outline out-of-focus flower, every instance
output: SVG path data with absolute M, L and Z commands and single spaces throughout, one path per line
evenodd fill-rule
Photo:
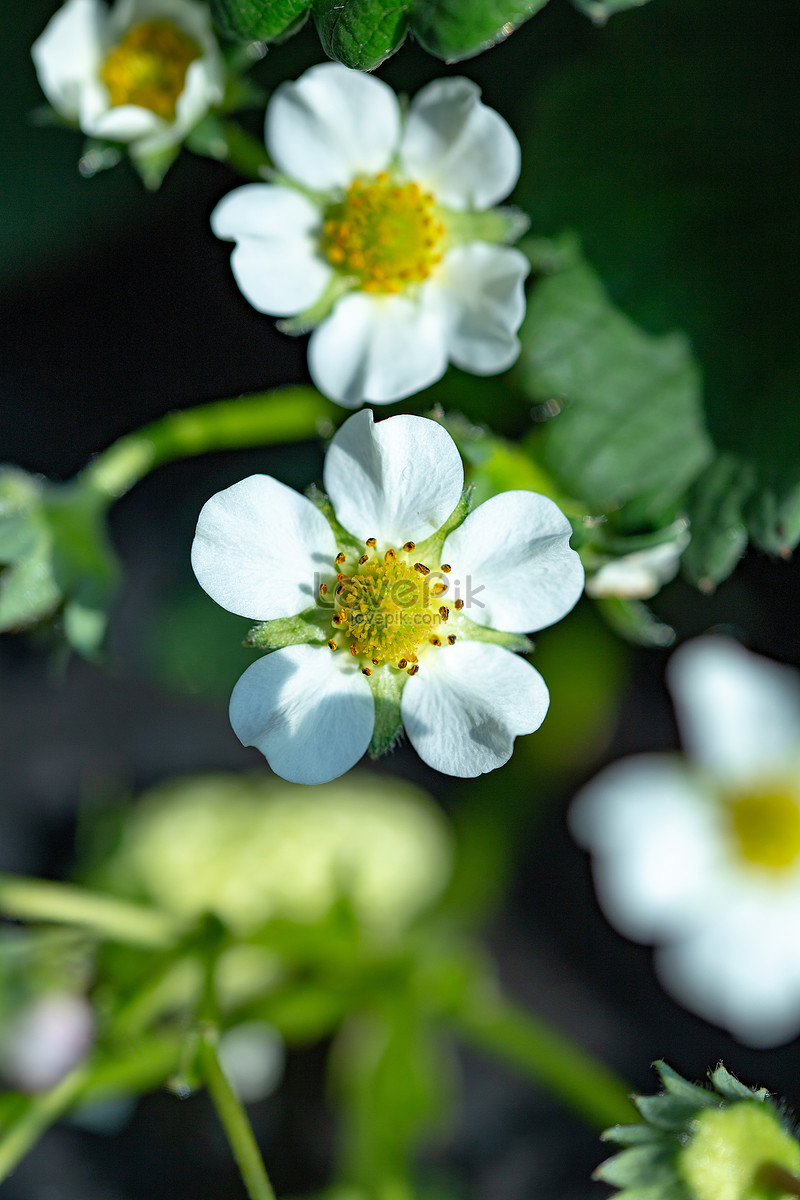
M 688 1082 L 662 1062 L 655 1064 L 665 1089 L 661 1094 L 633 1098 L 644 1120 L 639 1124 L 612 1127 L 602 1135 L 604 1140 L 617 1144 L 622 1149 L 598 1168 L 595 1177 L 620 1189 L 614 1200 L 690 1200 L 756 1200 L 796 1194 L 800 1167 L 800 1144 L 785 1115 L 784 1106 L 776 1104 L 764 1089 L 748 1089 L 720 1065 L 710 1075 L 711 1087 L 702 1087 Z
M 222 102 L 226 75 L 206 4 L 190 0 L 118 0 L 110 9 L 100 0 L 66 0 L 31 48 L 41 87 L 56 112 L 94 138 L 127 145 L 133 158 L 146 162 L 177 147 L 212 107 Z
M 348 419 L 333 438 L 325 460 L 324 483 L 332 505 L 322 509 L 269 476 L 252 476 L 213 496 L 202 509 L 192 550 L 192 564 L 200 584 L 224 609 L 266 622 L 252 640 L 274 652 L 250 665 L 234 688 L 230 709 L 232 726 L 242 743 L 259 747 L 276 773 L 294 782 L 320 783 L 346 772 L 371 747 L 376 754 L 388 749 L 404 728 L 417 752 L 431 767 L 453 776 L 472 777 L 502 765 L 511 755 L 515 736 L 538 729 L 550 701 L 541 675 L 511 650 L 530 648 L 522 632 L 543 628 L 567 614 L 582 593 L 583 571 L 578 555 L 569 547 L 571 524 L 552 500 L 532 492 L 514 491 L 494 496 L 469 514 L 462 498 L 463 466 L 454 441 L 436 421 L 401 415 L 376 424 L 369 409 Z
M 449 361 L 479 375 L 507 370 L 520 352 L 516 333 L 525 312 L 523 285 L 530 264 L 520 251 L 496 243 L 514 240 L 526 225 L 517 212 L 491 208 L 510 193 L 520 173 L 519 143 L 502 117 L 481 102 L 478 86 L 464 78 L 439 79 L 421 90 L 404 113 L 390 87 L 374 77 L 330 63 L 312 67 L 296 82 L 279 86 L 266 111 L 266 146 L 280 174 L 274 184 L 250 184 L 232 191 L 213 211 L 212 226 L 217 236 L 237 242 L 231 265 L 240 290 L 259 311 L 292 319 L 283 328 L 300 333 L 316 326 L 309 345 L 309 368 L 319 390 L 346 406 L 391 402 L 419 391 L 441 377 Z
M 95 1024 L 93 1010 L 85 997 L 71 992 L 51 992 L 40 995 L 6 1025 L 0 1040 L 0 1069 L 7 1080 L 22 1091 L 36 1093 L 53 1087 L 82 1061 L 94 1042 Z
M 285 1060 L 285 1045 L 279 1033 L 265 1022 L 253 1020 L 234 1026 L 224 1032 L 220 1039 L 218 1052 L 222 1067 L 235 1093 L 243 1103 L 254 1103 L 271 1094 L 279 1085 L 283 1072 Z
M 681 555 L 690 541 L 690 534 L 686 528 L 681 528 L 671 540 L 607 560 L 595 571 L 587 574 L 586 594 L 596 598 L 617 597 L 624 599 L 649 599 L 656 595 L 663 585 L 675 577 L 679 568 Z
M 671 658 L 668 679 L 688 760 L 675 755 L 642 755 L 608 767 L 578 795 L 570 817 L 575 836 L 592 852 L 599 900 L 612 923 L 635 940 L 657 943 L 656 966 L 664 986 L 686 1006 L 726 1028 L 746 1043 L 764 1047 L 785 1041 L 800 1031 L 800 950 L 796 933 L 800 919 L 800 679 L 796 672 L 755 655 L 725 637 L 711 636 L 687 644 Z
M 384 934 L 403 929 L 438 897 L 450 876 L 452 853 L 449 830 L 437 809 L 423 792 L 402 781 L 354 774 L 343 784 L 308 789 L 289 785 L 260 775 L 203 775 L 167 783 L 150 791 L 129 818 L 110 872 L 115 880 L 189 921 L 211 911 L 238 933 L 247 934 L 274 916 L 310 923 L 322 919 L 341 895 L 346 896 L 363 927 Z

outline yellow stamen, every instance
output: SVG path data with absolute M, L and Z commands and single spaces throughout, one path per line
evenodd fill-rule
M 186 74 L 190 64 L 202 55 L 201 47 L 174 24 L 165 20 L 150 20 L 133 26 L 107 56 L 100 70 L 100 76 L 108 91 L 112 106 L 133 105 L 148 109 L 169 122 L 175 119 L 177 101 L 184 89 Z

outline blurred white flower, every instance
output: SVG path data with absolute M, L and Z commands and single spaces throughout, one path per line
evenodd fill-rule
M 259 747 L 276 773 L 293 782 L 322 783 L 349 770 L 370 746 L 377 720 L 394 703 L 413 747 L 430 766 L 449 775 L 472 777 L 502 765 L 511 755 L 515 736 L 537 729 L 546 713 L 550 697 L 539 673 L 505 646 L 526 646 L 519 634 L 547 626 L 567 614 L 582 593 L 584 568 L 569 544 L 571 524 L 553 501 L 530 491 L 512 491 L 492 497 L 448 531 L 444 524 L 459 510 L 464 470 L 455 442 L 436 421 L 400 415 L 375 424 L 368 409 L 348 419 L 332 439 L 325 461 L 324 480 L 339 534 L 312 502 L 268 476 L 252 476 L 213 496 L 200 513 L 191 564 L 203 588 L 228 611 L 267 622 L 309 613 L 307 631 L 251 665 L 235 685 L 230 706 L 231 723 L 242 743 Z
M 286 327 L 297 332 L 316 326 L 309 345 L 309 369 L 320 391 L 348 407 L 394 401 L 422 390 L 442 376 L 449 360 L 465 370 L 484 375 L 506 370 L 519 355 L 517 332 L 525 311 L 523 285 L 530 264 L 520 251 L 493 243 L 514 239 L 522 231 L 519 216 L 491 208 L 514 188 L 520 169 L 519 143 L 503 118 L 480 101 L 480 88 L 465 78 L 447 78 L 424 87 L 404 112 L 391 89 L 375 77 L 331 63 L 313 66 L 296 81 L 277 88 L 266 114 L 266 146 L 280 174 L 276 184 L 247 184 L 224 197 L 211 216 L 216 236 L 237 242 L 230 261 L 238 285 L 253 306 L 264 313 L 297 319 Z
M 687 756 L 650 754 L 627 759 L 604 770 L 576 797 L 570 824 L 577 839 L 592 852 L 598 897 L 610 921 L 632 939 L 658 944 L 655 963 L 662 983 L 680 1002 L 754 1046 L 770 1046 L 784 1042 L 800 1031 L 800 714 L 800 675 L 749 652 L 728 638 L 712 635 L 687 644 L 672 657 L 667 675 Z
M 649 599 L 656 595 L 663 585 L 675 577 L 679 568 L 681 555 L 690 541 L 689 531 L 684 528 L 668 541 L 609 560 L 586 578 L 586 594 L 596 598 L 617 597 L 625 599 Z
M 41 88 L 54 109 L 92 137 L 127 144 L 135 157 L 147 158 L 179 144 L 208 111 L 223 99 L 224 73 L 221 56 L 213 33 L 207 6 L 194 0 L 119 0 L 109 9 L 102 0 L 66 0 L 31 48 Z
M 249 933 L 273 917 L 313 923 L 324 918 L 338 898 L 345 895 L 361 925 L 383 937 L 406 927 L 441 894 L 449 878 L 452 858 L 451 835 L 443 816 L 423 792 L 402 780 L 354 773 L 343 783 L 302 789 L 259 773 L 251 775 L 209 775 L 169 781 L 151 790 L 129 817 L 112 868 L 112 877 L 188 922 L 211 911 L 240 935 Z M 223 957 L 224 976 L 220 981 L 231 1002 L 240 1002 L 254 982 L 263 989 L 264 972 L 271 966 L 259 956 L 260 948 L 235 946 Z
M 221 1065 L 237 1097 L 244 1103 L 249 1104 L 262 1100 L 276 1090 L 281 1081 L 285 1062 L 285 1045 L 278 1031 L 263 1021 L 254 1020 L 239 1024 L 225 1031 L 220 1038 L 218 1052 Z
M 74 993 L 61 991 L 42 994 L 7 1024 L 0 1041 L 0 1067 L 7 1080 L 22 1091 L 34 1093 L 50 1089 L 79 1064 L 88 1052 L 94 1040 L 95 1024 L 93 1011 L 86 997 Z

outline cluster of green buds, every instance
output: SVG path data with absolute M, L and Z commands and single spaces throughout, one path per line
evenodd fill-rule
M 710 1088 L 690 1083 L 661 1061 L 654 1064 L 665 1089 L 657 1095 L 637 1097 L 634 1102 L 644 1121 L 633 1125 L 619 1125 L 605 1131 L 602 1138 L 621 1147 L 619 1152 L 601 1164 L 594 1176 L 620 1189 L 614 1200 L 776 1200 L 780 1197 L 800 1195 L 800 1146 L 793 1122 L 782 1105 L 776 1103 L 765 1089 L 749 1089 L 720 1065 L 709 1074 Z

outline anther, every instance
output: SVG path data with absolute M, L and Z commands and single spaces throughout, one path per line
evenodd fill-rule
M 347 580 L 348 576 L 344 573 L 337 573 L 337 582 L 341 583 Z
M 371 537 L 366 540 L 366 546 L 371 548 L 375 548 L 377 541 L 376 537 Z
M 407 668 L 407 675 L 411 676 L 415 675 L 419 670 L 419 665 L 416 663 Z
M 455 634 L 451 634 L 447 636 L 448 644 L 452 646 L 456 642 L 457 638 Z
M 322 583 L 319 589 L 319 593 L 323 596 L 327 594 L 328 590 L 328 586 L 326 583 Z
M 454 608 L 458 611 L 464 608 L 464 603 L 462 599 L 457 599 L 454 603 Z
M 431 590 L 434 596 L 438 596 L 444 594 L 448 589 L 448 585 L 442 582 L 438 582 L 434 584 Z
M 361 670 L 361 673 L 366 676 L 371 676 L 372 672 L 371 668 L 367 667 L 363 667 Z
M 442 645 L 441 639 L 436 635 L 432 635 L 429 640 L 431 645 L 438 647 Z
M 440 568 L 441 571 L 446 574 L 451 572 L 451 564 L 442 564 Z
M 350 645 L 350 651 L 353 656 L 358 656 L 358 649 L 356 643 L 352 642 Z
M 345 616 L 344 611 L 338 611 L 332 618 L 332 622 L 335 626 L 339 626 L 344 622 Z
M 424 576 L 426 576 L 430 573 L 430 569 L 422 563 L 414 563 L 414 569 L 418 572 Z
M 373 666 L 378 666 L 380 662 L 380 660 L 376 658 L 371 659 Z
M 448 621 L 449 616 L 449 610 L 446 606 L 442 605 L 439 609 L 439 614 L 444 622 Z
M 336 651 L 338 648 L 338 643 L 334 639 L 330 639 L 327 644 L 331 651 Z
M 340 551 L 335 558 L 335 562 L 337 565 L 341 565 L 345 562 L 346 558 L 346 554 L 342 551 Z
M 396 561 L 396 552 L 391 548 L 386 551 L 384 558 L 386 562 L 392 562 Z
M 412 541 L 407 541 L 403 546 L 403 550 L 408 553 L 412 553 L 415 548 L 415 543 Z
M 369 560 L 369 554 L 364 554 L 358 561 L 359 565 L 362 566 Z
M 397 665 L 399 669 L 405 669 L 408 665 L 408 660 L 405 658 L 401 658 Z

